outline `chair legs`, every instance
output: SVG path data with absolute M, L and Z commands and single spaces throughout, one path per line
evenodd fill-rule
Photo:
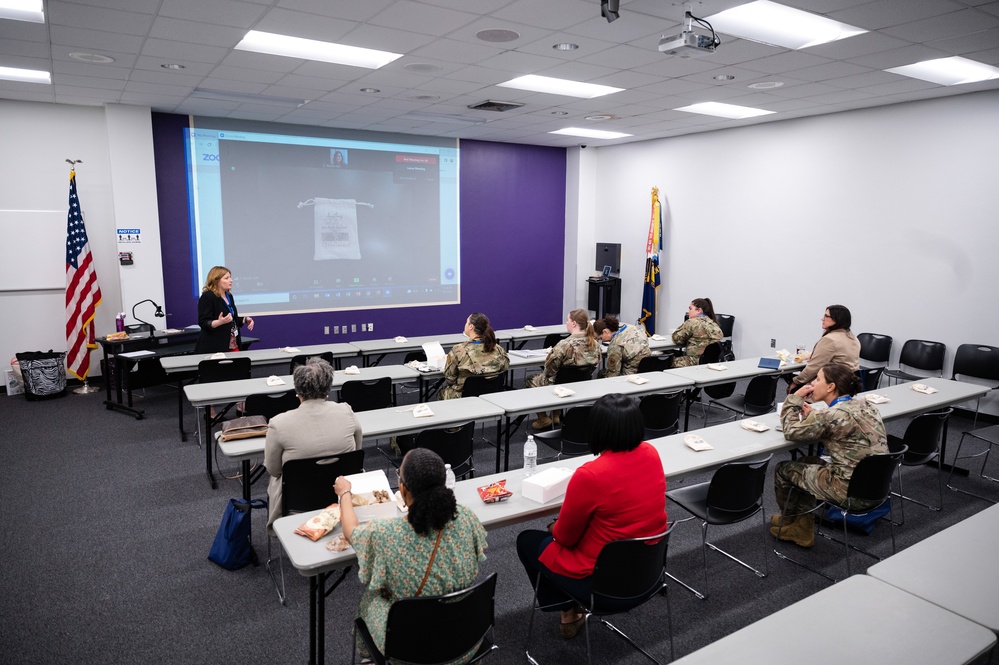
M 984 479 L 995 482 L 999 482 L 999 478 L 995 478 L 986 474 L 985 471 L 993 443 L 975 435 L 974 431 L 968 431 L 963 433 L 958 445 L 948 476 L 946 483 L 947 487 L 953 491 L 975 497 L 989 502 L 995 504 L 997 500 L 956 487 L 951 484 L 953 473 L 959 459 L 970 459 L 984 456 L 981 470 L 979 476 Z M 976 438 L 986 442 L 987 445 L 984 451 L 977 453 L 961 457 L 960 453 L 963 446 L 965 437 L 970 435 L 972 438 Z
M 268 533 L 267 539 L 268 543 L 268 554 L 265 566 L 275 587 L 280 605 L 286 605 L 286 594 L 283 564 L 283 548 L 279 547 L 278 552 L 277 562 L 278 573 L 276 574 L 271 566 L 274 561 L 272 554 L 272 536 Z M 277 582 L 280 577 L 280 584 Z
M 902 466 L 900 465 L 897 472 L 898 478 L 899 491 L 891 493 L 892 497 L 899 497 L 900 521 L 893 523 L 900 526 L 905 524 L 904 508 L 905 500 L 925 507 L 932 511 L 938 512 L 942 510 L 943 502 L 942 458 L 938 454 L 937 461 L 938 506 L 934 506 L 914 498 L 905 495 L 903 490 L 902 481 Z
M 762 572 L 707 540 L 707 522 L 702 522 L 702 567 L 703 589 L 708 589 L 707 560 L 707 553 L 708 549 L 715 551 L 754 573 L 757 577 L 764 578 L 769 574 L 767 530 L 767 522 L 765 513 L 761 508 L 760 513 L 765 527 L 762 531 L 763 537 L 763 554 L 764 568 L 766 572 Z M 668 577 L 695 595 L 698 599 L 703 600 L 707 598 L 707 591 L 702 593 L 671 574 L 665 573 Z M 686 522 L 695 518 L 691 517 L 676 522 Z

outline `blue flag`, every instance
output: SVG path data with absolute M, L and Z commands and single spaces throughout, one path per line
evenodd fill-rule
M 655 186 L 652 190 L 652 210 L 647 245 L 645 272 L 643 291 L 642 312 L 639 322 L 644 325 L 647 335 L 655 335 L 657 302 L 657 290 L 661 283 L 660 272 L 660 258 L 659 254 L 662 248 L 662 222 L 661 207 L 658 196 L 659 190 Z

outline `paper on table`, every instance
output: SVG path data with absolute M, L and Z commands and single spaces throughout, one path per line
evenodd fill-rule
M 525 325 L 524 328 L 524 330 L 529 331 L 534 331 L 538 329 L 532 325 Z
M 272 375 L 267 378 L 266 383 L 269 386 L 274 386 L 287 385 L 285 381 L 277 375 Z
M 932 394 L 938 392 L 936 389 L 921 383 L 913 384 L 912 389 L 918 392 L 925 394 Z
M 422 347 L 427 358 L 426 362 L 429 366 L 443 370 L 446 360 L 446 355 L 441 344 L 435 341 L 422 344 Z
M 298 353 L 301 351 L 297 348 L 292 347 L 288 346 L 290 347 L 284 347 L 280 348 L 280 351 L 287 353 Z
M 393 340 L 397 343 L 405 343 L 409 340 L 403 336 L 396 336 Z
M 349 375 L 358 375 L 361 373 L 358 367 L 354 365 L 351 365 L 344 369 L 344 374 Z
M 749 419 L 741 421 L 742 428 L 750 431 L 761 432 L 766 431 L 770 429 L 768 425 L 752 420 Z
M 413 410 L 413 415 L 418 418 L 423 417 L 429 417 L 435 415 L 427 404 L 418 404 Z
M 671 339 L 659 334 L 653 334 L 651 338 L 652 340 L 657 341 L 671 341 Z
M 219 352 L 213 354 L 208 357 L 210 359 L 225 359 L 226 357 L 225 353 Z
M 153 356 L 156 354 L 152 351 L 148 350 L 140 350 L 138 351 L 128 352 L 117 354 L 120 356 L 128 358 L 140 358 L 149 356 Z
M 558 397 L 562 398 L 570 396 L 575 394 L 575 391 L 563 386 L 556 386 L 553 390 L 553 394 Z
M 713 446 L 709 444 L 701 437 L 695 434 L 687 434 L 684 438 L 685 445 L 695 451 L 701 452 L 699 451 L 713 450 Z
M 720 363 L 711 363 L 707 364 L 708 369 L 718 371 L 723 371 L 728 369 L 724 364 Z
M 643 384 L 648 383 L 648 379 L 637 375 L 630 375 L 627 379 L 628 382 L 638 385 L 642 385 Z
M 887 403 L 891 401 L 888 397 L 882 395 L 874 394 L 869 394 L 865 396 L 869 403 L 876 404 L 882 404 Z

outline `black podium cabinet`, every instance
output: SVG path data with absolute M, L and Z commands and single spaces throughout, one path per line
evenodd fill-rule
M 597 319 L 601 319 L 607 314 L 620 314 L 621 279 L 616 277 L 588 277 L 588 309 L 594 311 Z

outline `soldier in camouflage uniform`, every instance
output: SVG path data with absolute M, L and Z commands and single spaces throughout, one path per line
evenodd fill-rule
M 820 369 L 815 380 L 799 389 L 784 402 L 781 418 L 785 439 L 792 441 L 821 442 L 824 452 L 831 458 L 828 463 L 817 457 L 805 457 L 778 464 L 775 471 L 775 493 L 778 505 L 789 517 L 783 518 L 778 514 L 771 518 L 771 534 L 804 547 L 811 547 L 814 542 L 814 513 L 802 514 L 814 508 L 817 500 L 829 499 L 838 503 L 845 501 L 850 478 L 859 461 L 868 455 L 888 452 L 885 428 L 877 408 L 862 398 L 851 399 L 859 387 L 856 375 L 847 366 L 831 364 Z M 805 402 L 806 398 L 824 402 L 831 408 L 818 410 Z M 802 490 L 790 493 L 792 487 Z
M 724 336 L 717 322 L 712 302 L 707 298 L 695 298 L 688 307 L 688 319 L 672 333 L 672 339 L 674 343 L 685 347 L 683 355 L 675 357 L 673 361 L 673 368 L 698 365 L 704 349 L 711 343 L 720 341 Z
M 612 316 L 594 322 L 594 329 L 597 335 L 602 341 L 610 343 L 607 352 L 605 369 L 599 373 L 599 377 L 613 377 L 638 373 L 638 366 L 642 359 L 651 355 L 647 333 L 641 328 L 634 325 L 620 324 L 616 317 Z
M 525 382 L 525 387 L 530 388 L 553 384 L 556 375 L 562 366 L 597 366 L 603 356 L 587 312 L 581 309 L 574 309 L 569 313 L 566 325 L 570 337 L 562 340 L 548 352 L 543 373 L 528 377 Z M 531 426 L 536 430 L 546 429 L 552 425 L 552 418 L 545 412 L 541 412 Z
M 480 313 L 473 313 L 466 321 L 464 333 L 468 340 L 453 347 L 448 354 L 443 372 L 445 385 L 439 393 L 440 400 L 461 398 L 465 379 L 474 374 L 482 375 L 495 374 L 508 371 L 510 363 L 505 350 L 497 344 L 495 334 L 489 323 L 488 317 Z

